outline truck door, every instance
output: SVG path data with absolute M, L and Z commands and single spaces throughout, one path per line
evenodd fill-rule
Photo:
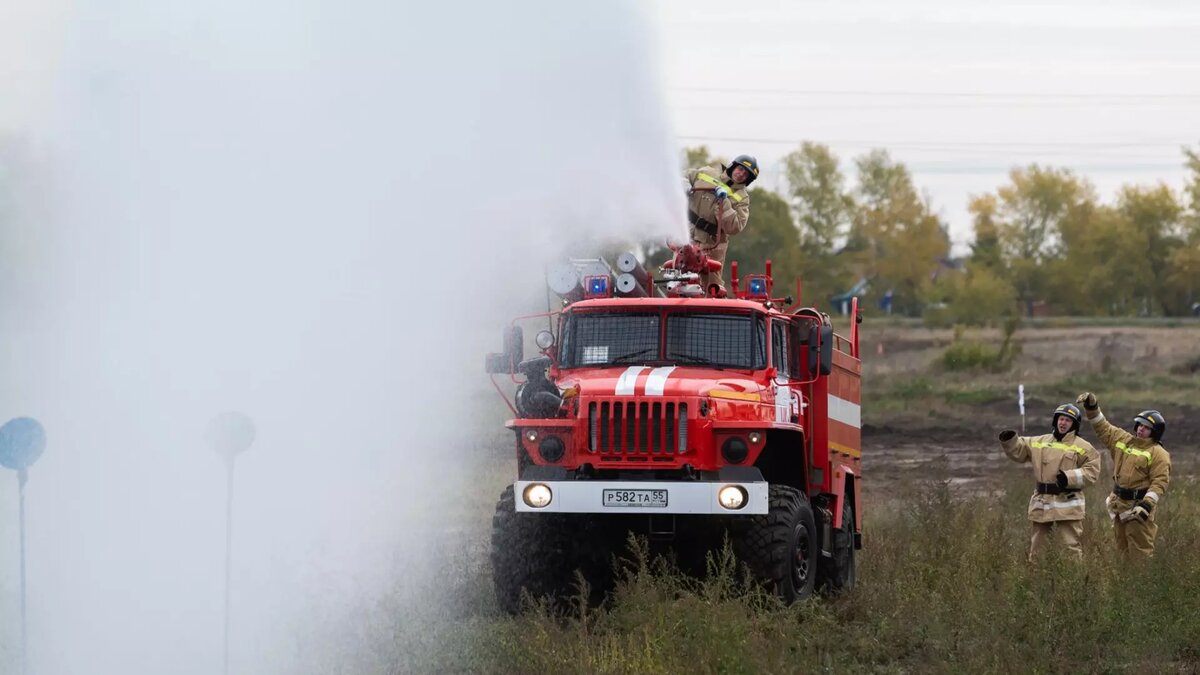
M 799 400 L 788 384 L 790 377 L 791 356 L 789 340 L 790 328 L 788 322 L 778 319 L 773 319 L 771 324 L 772 354 L 772 365 L 776 370 L 776 379 L 772 384 L 775 391 L 775 421 L 782 423 L 799 423 Z

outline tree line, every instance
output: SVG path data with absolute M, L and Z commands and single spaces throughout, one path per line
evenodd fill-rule
M 785 189 L 779 191 L 753 186 L 750 226 L 731 240 L 728 260 L 743 260 L 743 269 L 770 258 L 778 289 L 800 278 L 804 303 L 829 309 L 834 299 L 854 291 L 865 303 L 899 314 L 978 325 L 1017 315 L 1053 314 L 1087 316 L 1189 316 L 1200 299 L 1200 151 L 1183 147 L 1186 182 L 1179 192 L 1164 184 L 1123 186 L 1111 202 L 1102 201 L 1091 182 L 1067 169 L 1034 164 L 1011 169 L 1006 183 L 987 193 L 972 196 L 968 205 L 974 237 L 967 255 L 952 259 L 948 226 L 932 209 L 929 198 L 919 191 L 908 168 L 880 148 L 852 159 L 853 182 L 828 146 L 808 141 L 783 159 Z M 691 167 L 720 162 L 703 146 L 684 150 L 683 164 Z

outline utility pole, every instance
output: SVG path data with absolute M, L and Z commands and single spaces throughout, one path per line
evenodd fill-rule
M 223 637 L 223 674 L 228 675 L 230 658 L 231 592 L 233 507 L 234 495 L 234 469 L 236 457 L 250 447 L 254 440 L 256 431 L 252 420 L 244 414 L 237 412 L 227 412 L 216 416 L 209 424 L 205 437 L 212 449 L 224 458 L 227 467 L 225 575 Z
M 17 471 L 19 510 L 20 602 L 21 646 L 20 657 L 20 672 L 24 675 L 28 672 L 28 653 L 26 560 L 25 487 L 28 481 L 28 469 L 41 455 L 45 448 L 46 440 L 44 429 L 37 420 L 27 417 L 21 417 L 10 420 L 0 428 L 0 465 Z

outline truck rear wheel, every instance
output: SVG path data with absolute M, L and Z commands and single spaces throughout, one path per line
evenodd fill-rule
M 842 519 L 843 527 L 833 532 L 834 548 L 832 555 L 823 565 L 822 584 L 825 590 L 835 593 L 852 590 L 856 583 L 856 550 L 854 546 L 854 511 L 847 496 L 843 498 Z
M 772 589 L 787 603 L 807 598 L 812 594 L 817 573 L 817 561 L 819 554 L 815 522 L 811 506 L 801 491 L 785 485 L 769 485 L 769 509 L 767 514 L 747 517 L 738 521 L 734 543 L 735 552 L 762 584 Z
M 514 488 L 510 485 L 502 494 L 497 504 L 493 522 L 490 557 L 493 569 L 493 579 L 498 605 L 508 614 L 517 614 L 521 609 L 523 589 L 535 598 L 549 597 L 557 605 L 569 596 L 573 583 L 572 566 L 569 559 L 570 548 L 569 533 L 563 515 L 520 513 L 515 511 Z

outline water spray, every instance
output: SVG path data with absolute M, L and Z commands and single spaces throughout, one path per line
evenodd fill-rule
M 37 420 L 27 417 L 17 417 L 0 427 L 0 465 L 16 471 L 18 480 L 19 510 L 20 590 L 21 644 L 20 662 L 22 675 L 27 673 L 28 658 L 27 653 L 26 582 L 25 519 L 24 489 L 28 479 L 28 470 L 44 451 L 46 440 L 44 429 Z
M 255 439 L 256 431 L 253 421 L 247 415 L 237 412 L 226 412 L 218 415 L 210 422 L 205 435 L 210 447 L 225 459 L 227 470 L 225 582 L 224 595 L 223 656 L 223 673 L 229 673 L 231 581 L 234 467 L 236 456 L 248 449 Z

